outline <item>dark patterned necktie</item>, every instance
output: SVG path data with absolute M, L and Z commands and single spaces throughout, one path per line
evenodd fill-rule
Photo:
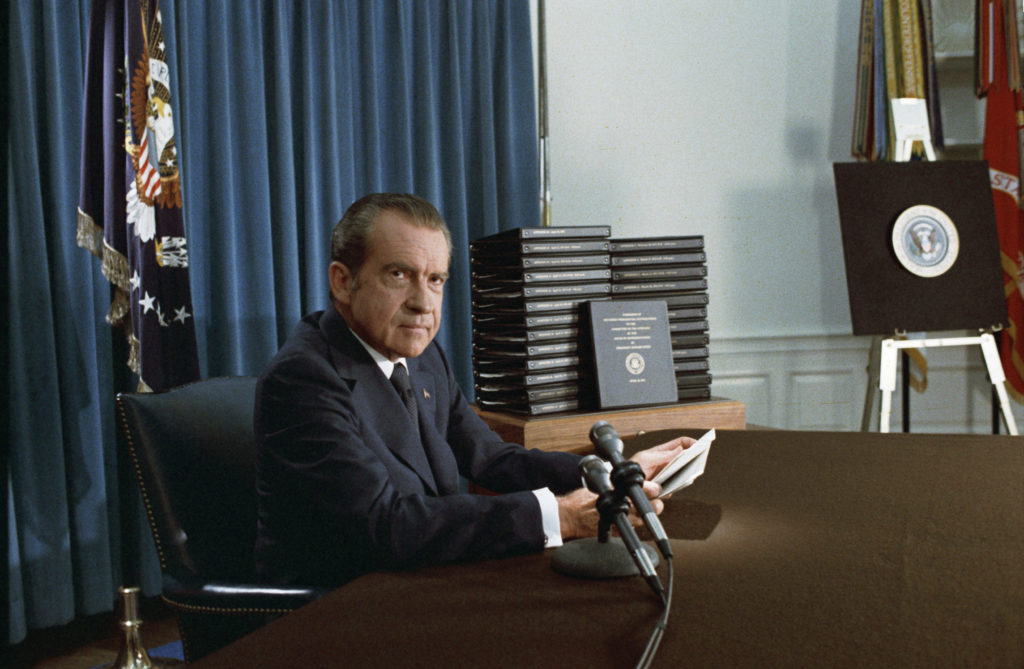
M 398 392 L 418 429 L 418 412 L 416 400 L 411 385 L 407 370 L 403 364 L 395 364 L 390 380 L 392 384 Z
M 390 380 L 402 399 L 412 418 L 416 435 L 420 440 L 424 438 L 419 424 L 417 401 L 412 389 L 408 373 L 404 365 L 396 364 L 392 373 Z M 426 457 L 426 461 L 430 468 L 431 485 L 443 494 L 452 494 L 457 491 L 457 479 L 454 473 L 448 477 L 439 477 L 438 473 L 446 470 L 437 460 L 438 456 L 437 447 L 431 449 L 430 445 L 421 441 Z M 448 483 L 439 487 L 444 482 Z

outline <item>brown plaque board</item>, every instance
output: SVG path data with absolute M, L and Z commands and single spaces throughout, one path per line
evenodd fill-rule
M 933 331 L 989 328 L 1007 322 L 996 223 L 987 165 L 984 161 L 942 161 L 938 162 L 911 162 L 835 163 L 834 170 L 852 322 L 854 335 L 887 335 L 899 331 Z M 943 213 L 953 223 L 959 248 L 951 265 L 938 276 L 923 277 L 908 270 L 897 253 L 907 254 L 893 242 L 893 230 L 904 211 L 923 205 Z

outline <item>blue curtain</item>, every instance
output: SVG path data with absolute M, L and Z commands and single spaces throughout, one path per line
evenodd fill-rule
M 371 190 L 415 192 L 436 203 L 452 229 L 455 248 L 440 340 L 453 360 L 460 383 L 471 394 L 468 241 L 518 225 L 538 225 L 537 145 L 528 0 L 161 0 L 182 174 L 196 330 L 202 375 L 258 374 L 303 313 L 327 306 L 328 234 L 351 201 Z M 23 638 L 28 629 L 62 624 L 77 616 L 113 609 L 116 588 L 127 578 L 152 595 L 159 587 L 148 531 L 138 520 L 124 517 L 119 487 L 113 399 L 125 377 L 119 336 L 105 322 L 110 288 L 93 256 L 75 244 L 82 99 L 88 4 L 55 0 L 10 0 L 7 15 L 7 77 L 9 128 L 5 156 L 8 454 L 5 465 L 10 642 Z M 122 574 L 122 539 L 139 523 L 140 574 Z
M 470 390 L 468 241 L 501 228 L 537 224 L 537 154 L 528 2 L 421 1 L 413 2 L 167 2 L 163 15 L 174 14 L 168 30 L 180 87 L 175 96 L 180 117 L 186 219 L 194 261 L 191 269 L 197 332 L 208 376 L 256 370 L 274 353 L 301 313 L 327 306 L 328 233 L 350 202 L 369 191 L 415 192 L 434 202 L 452 227 L 455 249 L 440 342 L 451 353 L 461 382 Z

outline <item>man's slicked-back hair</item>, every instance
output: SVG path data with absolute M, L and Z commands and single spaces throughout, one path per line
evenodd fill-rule
M 361 198 L 351 205 L 333 230 L 331 241 L 330 258 L 345 265 L 354 276 L 358 274 L 368 254 L 369 236 L 381 213 L 388 211 L 396 211 L 407 215 L 415 225 L 442 231 L 447 242 L 450 258 L 452 250 L 452 242 L 449 228 L 435 207 L 428 201 L 416 195 L 393 193 L 372 193 Z

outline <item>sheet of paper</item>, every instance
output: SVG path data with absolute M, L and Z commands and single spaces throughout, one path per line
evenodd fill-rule
M 711 429 L 699 438 L 696 443 L 687 448 L 671 462 L 655 477 L 654 481 L 662 485 L 662 492 L 660 496 L 663 497 L 688 486 L 704 472 L 708 456 L 709 449 L 716 436 L 715 430 Z

